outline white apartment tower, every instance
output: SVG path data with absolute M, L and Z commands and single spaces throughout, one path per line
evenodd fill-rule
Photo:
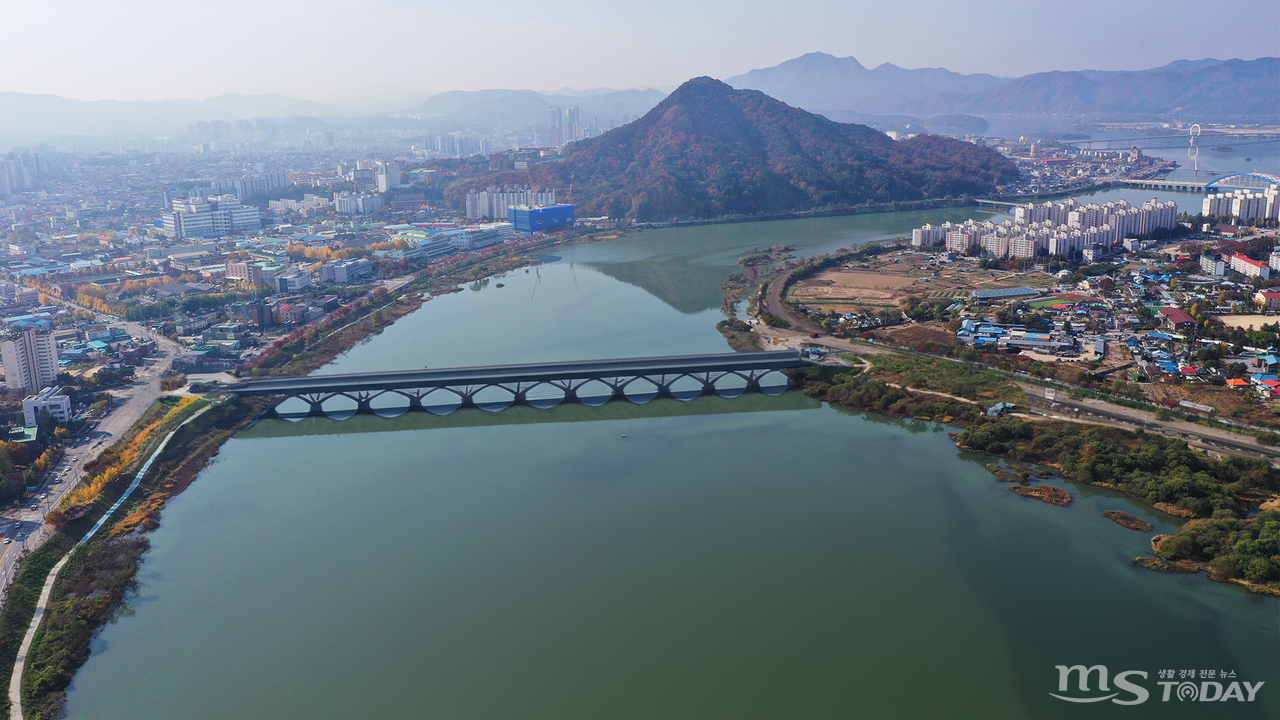
M 55 382 L 58 374 L 58 354 L 53 331 L 50 327 L 32 326 L 7 334 L 0 343 L 0 354 L 3 362 L 6 384 L 10 391 L 34 392 Z

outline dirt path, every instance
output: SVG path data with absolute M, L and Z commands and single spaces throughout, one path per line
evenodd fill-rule
M 766 295 L 766 307 L 770 314 L 791 324 L 792 328 L 800 332 L 807 333 L 821 332 L 823 330 L 804 319 L 796 316 L 787 310 L 782 300 L 783 287 L 789 273 L 783 273 L 773 280 L 769 285 Z

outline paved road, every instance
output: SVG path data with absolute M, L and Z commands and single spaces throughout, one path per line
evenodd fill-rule
M 113 403 L 94 429 L 83 431 L 69 443 L 62 460 L 49 472 L 35 499 L 24 506 L 0 513 L 0 526 L 9 542 L 0 546 L 0 600 L 6 594 L 21 556 L 43 545 L 53 535 L 53 528 L 44 522 L 44 516 L 57 505 L 63 495 L 74 488 L 82 478 L 84 465 L 122 437 L 125 433 L 161 395 L 160 377 L 180 351 L 179 345 L 135 323 L 125 323 L 126 328 L 133 337 L 156 340 L 158 348 L 150 363 L 138 369 L 135 380 L 130 386 L 112 391 Z M 46 493 L 47 497 L 40 500 L 39 495 Z
M 1178 419 L 1160 419 L 1152 412 L 1099 401 L 1065 397 L 1069 391 L 1057 390 L 1055 399 L 1051 402 L 1044 399 L 1044 387 L 1035 384 L 1016 382 L 1032 400 L 1032 406 L 1039 411 L 1067 419 L 1089 419 L 1111 425 L 1160 433 L 1185 440 L 1194 447 L 1212 452 L 1263 458 L 1280 467 L 1280 447 L 1259 445 L 1254 437 Z

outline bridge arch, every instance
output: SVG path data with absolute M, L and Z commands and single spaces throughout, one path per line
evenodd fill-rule
M 1221 177 L 1211 182 L 1206 184 L 1206 189 L 1225 189 L 1264 190 L 1274 185 L 1280 185 L 1280 175 L 1268 173 L 1239 173 Z
M 229 394 L 275 396 L 284 400 L 272 412 L 278 417 L 347 416 L 357 413 L 395 415 L 412 410 L 425 410 L 441 416 L 466 406 L 495 411 L 517 403 L 545 409 L 567 401 L 597 406 L 622 397 L 640 404 L 658 396 L 689 400 L 711 392 L 726 398 L 757 391 L 776 394 L 786 389 L 787 381 L 780 371 L 806 364 L 794 351 L 775 351 L 578 361 L 282 378 L 245 381 L 225 388 Z

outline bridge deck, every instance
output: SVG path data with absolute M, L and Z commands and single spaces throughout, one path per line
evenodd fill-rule
M 509 383 L 645 375 L 698 373 L 743 370 L 777 370 L 800 367 L 806 364 L 795 351 L 769 351 L 764 352 L 685 355 L 469 367 L 325 375 L 245 381 L 225 388 L 227 392 L 243 395 L 294 395 L 307 393 L 352 392 Z

